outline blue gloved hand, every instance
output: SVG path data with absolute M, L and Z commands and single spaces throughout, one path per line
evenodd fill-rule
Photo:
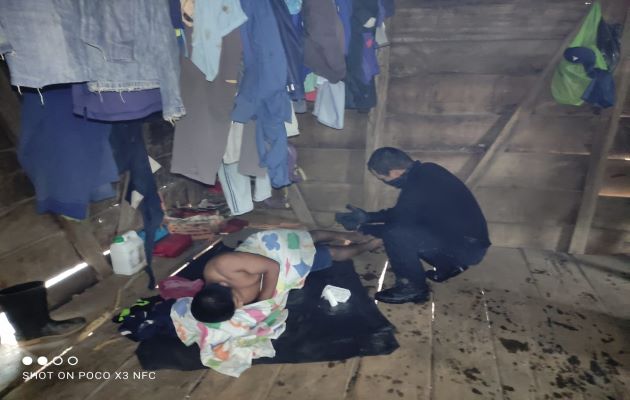
M 347 213 L 335 213 L 335 221 L 339 223 L 347 230 L 356 230 L 360 225 L 364 224 L 369 221 L 369 214 L 365 211 L 357 207 L 351 205 L 347 205 L 346 208 L 351 211 Z

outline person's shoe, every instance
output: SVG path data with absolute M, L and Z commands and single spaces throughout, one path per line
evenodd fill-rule
M 400 304 L 412 302 L 418 304 L 425 303 L 429 298 L 429 288 L 420 288 L 416 286 L 407 284 L 408 285 L 399 285 L 392 288 L 386 289 L 376 293 L 374 298 L 378 301 L 393 304 Z
M 441 283 L 439 282 L 444 282 L 460 274 L 468 269 L 468 266 L 460 266 L 450 269 L 448 269 L 445 271 L 437 268 L 432 270 L 427 270 L 426 275 L 427 279 L 432 280 L 430 281 Z

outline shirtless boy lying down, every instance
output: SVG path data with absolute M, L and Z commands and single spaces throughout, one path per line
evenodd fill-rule
M 278 229 L 256 233 L 247 238 L 235 251 L 216 256 L 207 263 L 204 270 L 204 278 L 206 285 L 193 299 L 191 305 L 191 313 L 198 321 L 212 323 L 229 320 L 237 308 L 256 302 L 270 299 L 291 289 L 301 288 L 308 273 L 330 267 L 333 261 L 345 261 L 365 251 L 370 251 L 382 246 L 382 240 L 351 232 L 338 232 L 318 230 L 308 232 L 297 230 Z

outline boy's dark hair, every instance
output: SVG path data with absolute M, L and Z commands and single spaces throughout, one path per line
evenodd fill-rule
M 194 318 L 200 322 L 213 323 L 222 322 L 231 319 L 235 311 L 235 306 L 232 295 L 232 288 L 224 286 L 217 283 L 207 284 L 200 292 L 198 292 L 194 297 L 191 304 L 191 312 Z
M 383 147 L 374 151 L 370 157 L 367 165 L 369 170 L 377 173 L 380 175 L 389 175 L 390 170 L 401 169 L 405 170 L 413 163 L 413 159 L 405 152 L 399 149 L 391 147 Z

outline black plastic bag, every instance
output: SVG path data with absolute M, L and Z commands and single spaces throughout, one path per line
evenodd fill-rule
M 601 52 L 608 66 L 608 71 L 612 73 L 618 63 L 620 55 L 620 40 L 622 29 L 621 24 L 609 24 L 602 18 L 598 26 L 597 39 L 597 47 Z

